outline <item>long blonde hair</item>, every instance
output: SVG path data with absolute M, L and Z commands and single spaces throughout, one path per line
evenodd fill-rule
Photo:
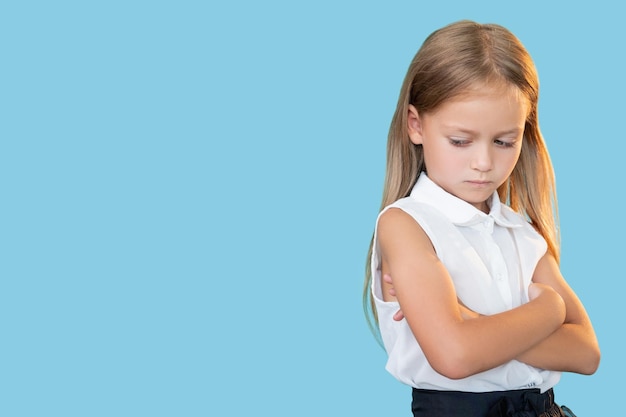
M 466 92 L 478 83 L 497 83 L 516 87 L 529 102 L 530 108 L 525 124 L 523 145 L 519 159 L 510 177 L 498 190 L 501 201 L 524 216 L 546 240 L 549 252 L 559 260 L 560 250 L 556 188 L 553 167 L 539 125 L 537 112 L 539 88 L 538 76 L 533 61 L 522 43 L 507 28 L 494 24 L 481 24 L 463 19 L 437 30 L 427 37 L 412 61 L 405 77 L 388 135 L 386 171 L 381 209 L 401 198 L 408 196 L 419 175 L 425 168 L 421 145 L 415 145 L 409 140 L 407 128 L 408 105 L 412 105 L 422 114 L 435 111 L 441 104 Z M 371 293 L 371 260 L 373 236 L 367 255 L 363 302 L 367 320 L 372 330 L 376 331 L 377 316 Z

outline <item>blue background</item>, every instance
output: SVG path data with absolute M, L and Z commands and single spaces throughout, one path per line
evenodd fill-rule
M 557 7 L 548 2 L 339 2 L 244 1 L 225 3 L 181 1 L 75 2 L 2 2 L 0 9 L 0 415 L 7 416 L 407 416 L 411 392 L 384 371 L 385 356 L 366 326 L 360 303 L 365 255 L 380 202 L 387 131 L 407 65 L 426 36 L 435 29 L 461 18 L 504 24 L 520 38 L 535 60 L 541 79 L 540 120 L 557 174 L 563 243 L 562 271 L 588 308 L 604 353 L 600 369 L 594 376 L 564 375 L 556 397 L 582 417 L 609 413 L 619 400 L 625 368 L 620 344 L 623 327 L 622 209 L 624 137 L 623 23 L 615 2 L 601 1 Z

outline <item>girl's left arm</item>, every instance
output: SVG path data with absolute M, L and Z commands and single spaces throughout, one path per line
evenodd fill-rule
M 594 373 L 598 368 L 600 360 L 600 351 L 597 339 L 592 324 L 582 303 L 575 293 L 563 277 L 555 258 L 547 253 L 538 263 L 532 278 L 533 282 L 549 285 L 559 293 L 565 302 L 566 310 L 566 316 L 564 324 L 549 336 L 517 357 L 520 361 L 539 368 L 560 371 L 571 372 L 589 375 Z

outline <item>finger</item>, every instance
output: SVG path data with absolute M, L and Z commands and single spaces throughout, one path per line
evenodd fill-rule
M 383 280 L 388 283 L 391 284 L 392 284 L 391 276 L 387 273 L 383 275 Z
M 399 310 L 393 315 L 393 319 L 396 321 L 401 321 L 404 317 L 403 312 L 400 310 Z
M 394 288 L 392 288 L 394 287 L 390 288 L 388 292 L 390 295 L 395 297 L 396 296 L 396 292 Z

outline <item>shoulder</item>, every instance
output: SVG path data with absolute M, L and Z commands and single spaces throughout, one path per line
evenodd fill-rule
M 411 197 L 405 197 L 387 206 L 381 211 L 377 220 L 377 228 L 380 228 L 381 224 L 385 228 L 390 225 L 397 225 L 400 227 L 416 228 L 427 235 L 433 240 L 436 235 L 453 227 L 449 219 L 442 214 L 437 208 L 425 202 L 419 201 Z
M 442 218 L 443 216 L 436 208 L 426 203 L 418 201 L 410 197 L 406 197 L 396 201 L 383 209 L 379 215 L 379 218 L 385 216 L 388 211 L 396 212 L 396 216 L 407 217 L 398 213 L 403 212 L 419 223 L 427 222 L 434 218 Z
M 535 231 L 534 227 L 531 224 L 528 219 L 521 214 L 515 211 L 510 207 L 503 204 L 501 207 L 501 212 L 504 218 L 511 223 L 515 225 L 521 226 L 529 230 Z
M 528 221 L 519 213 L 515 211 L 509 206 L 503 203 L 502 202 L 501 209 L 501 214 L 509 221 L 515 224 L 523 225 L 524 224 L 528 224 Z
M 531 252 L 536 252 L 537 255 L 543 255 L 547 249 L 547 244 L 544 238 L 527 219 L 527 218 L 510 208 L 509 206 L 503 205 L 502 208 L 502 213 L 506 220 L 519 227 L 512 229 L 515 236 L 519 244 L 526 242 L 525 245 L 533 248 Z
M 400 200 L 384 209 L 379 215 L 377 223 L 377 235 L 383 246 L 394 246 L 398 245 L 407 246 L 412 246 L 414 245 L 432 247 L 431 232 L 427 213 L 429 210 L 429 206 L 413 201 L 408 198 Z
M 380 213 L 377 224 L 379 234 L 384 234 L 387 232 L 394 232 L 401 230 L 420 228 L 419 226 L 419 222 L 410 211 L 400 205 L 393 205 L 386 208 Z

